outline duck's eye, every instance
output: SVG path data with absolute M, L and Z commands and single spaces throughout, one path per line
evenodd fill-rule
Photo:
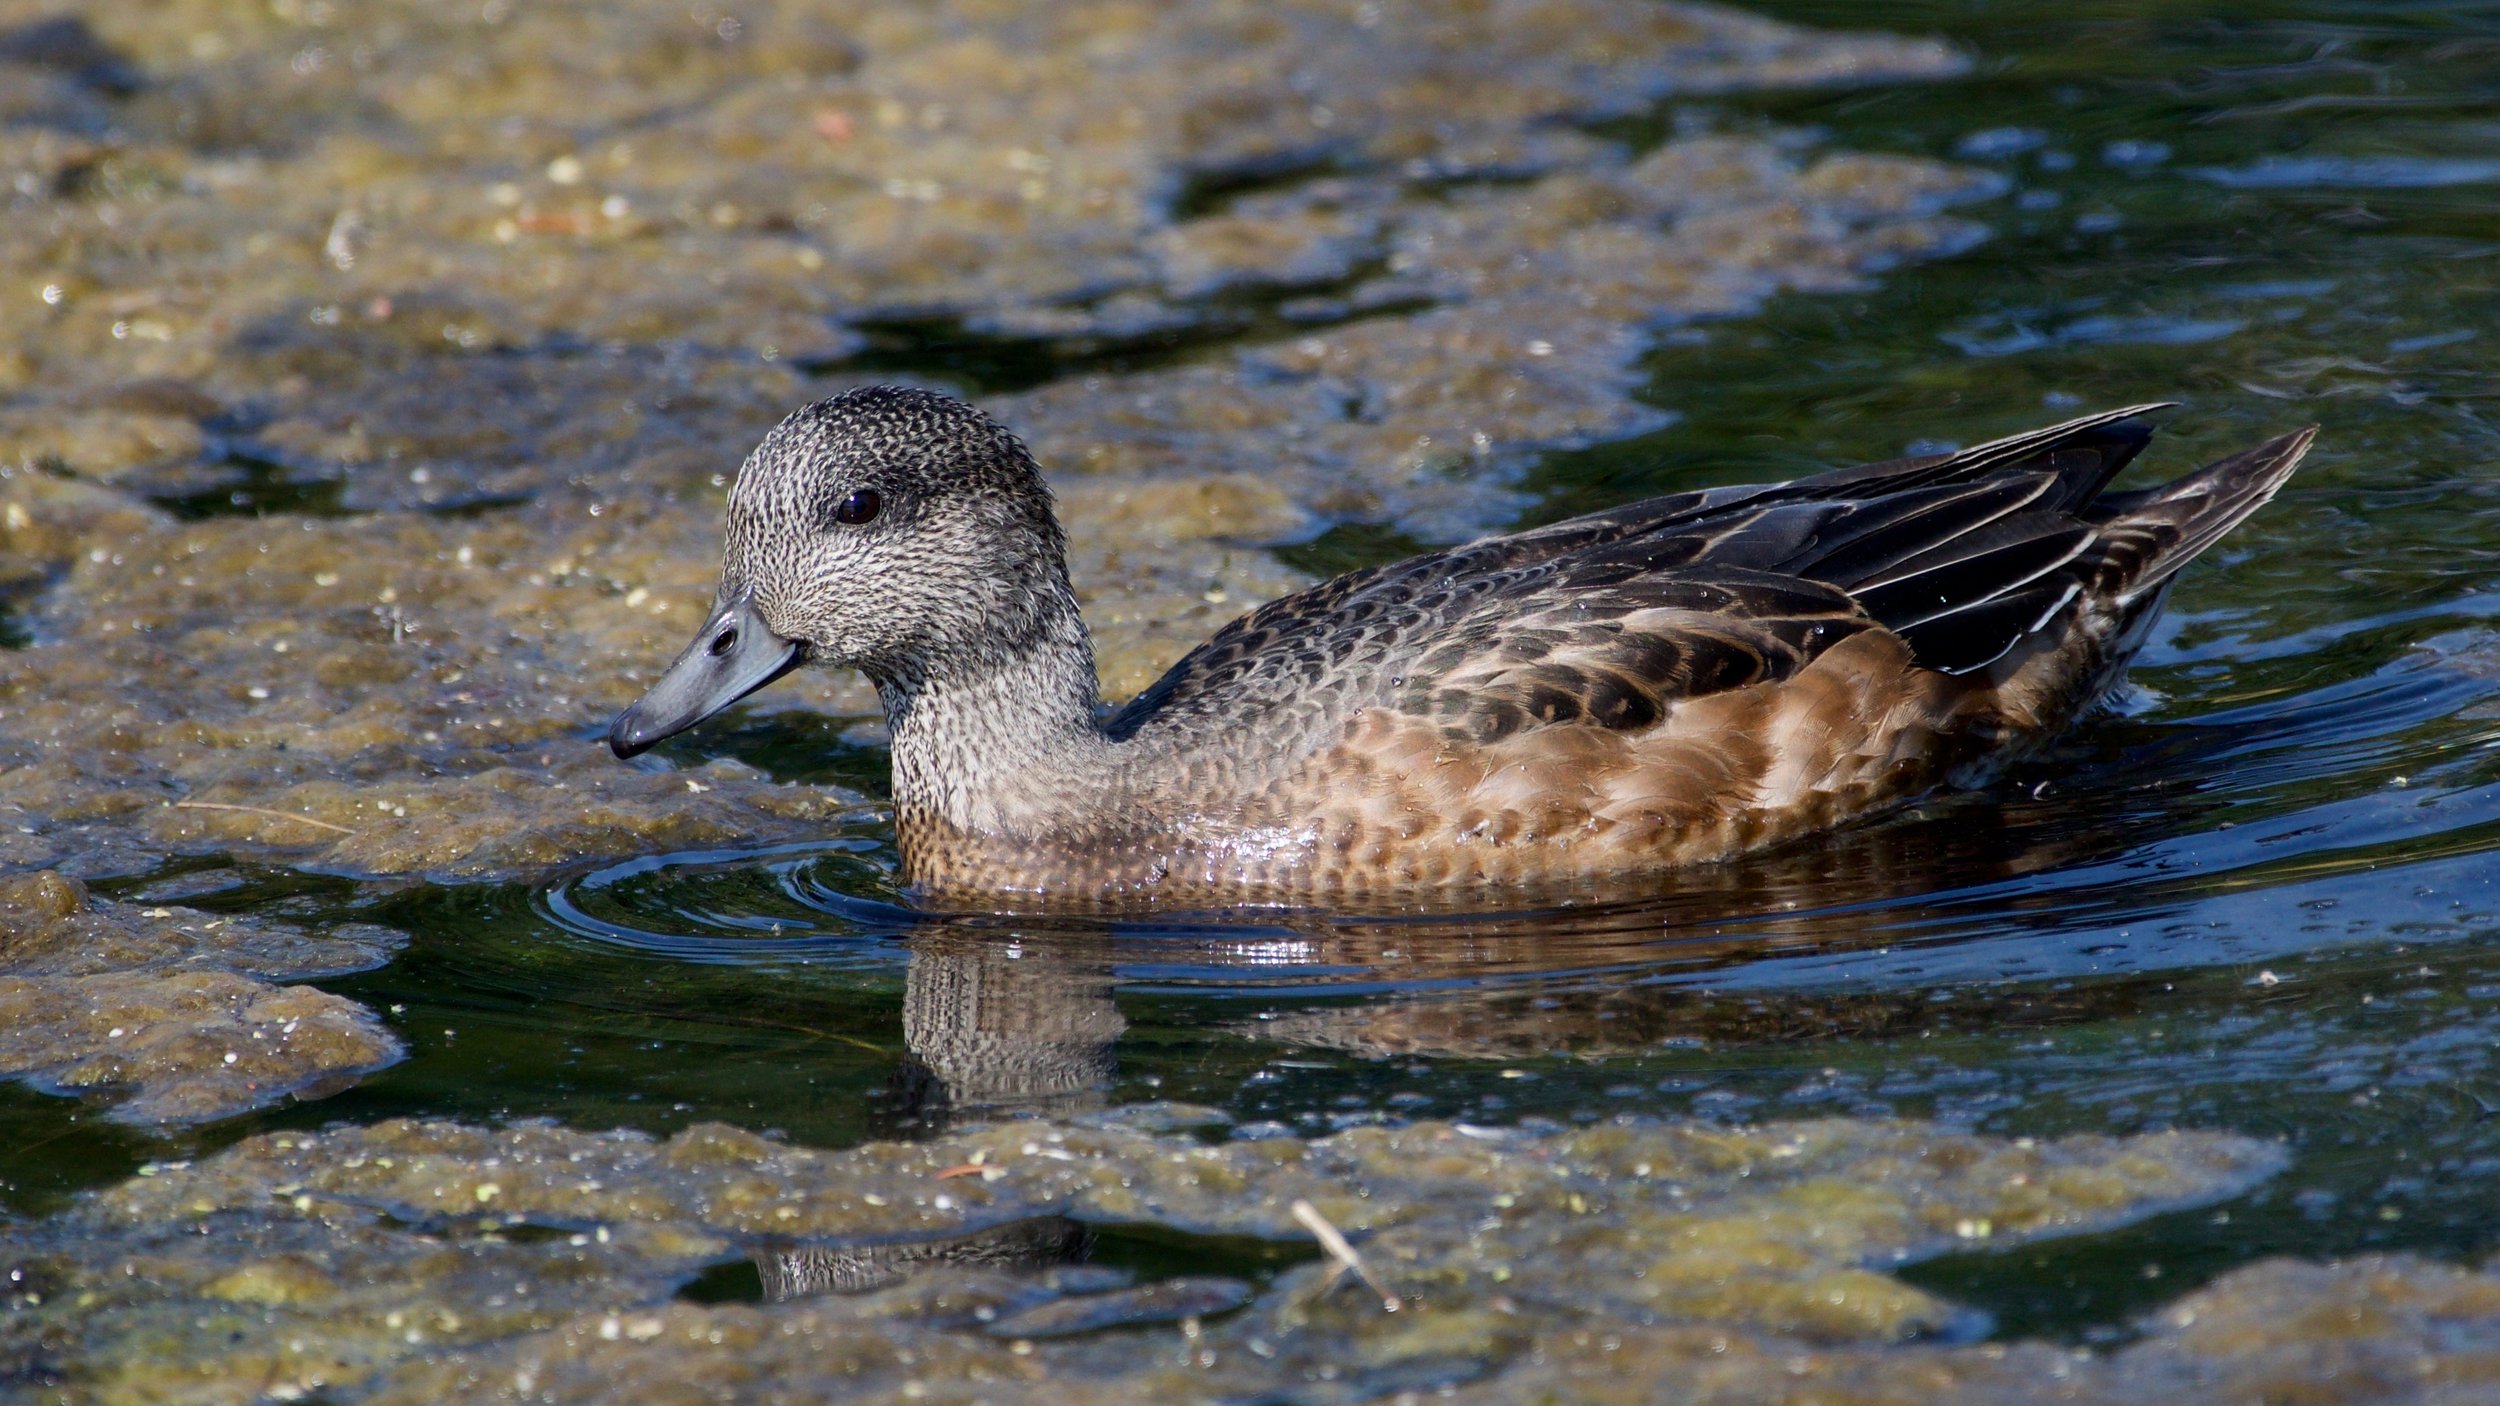
M 876 516 L 881 506 L 880 494 L 870 489 L 863 489 L 851 493 L 836 506 L 834 514 L 837 521 L 846 525 L 858 525 L 868 522 Z

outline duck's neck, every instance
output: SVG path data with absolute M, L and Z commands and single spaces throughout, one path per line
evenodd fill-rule
M 968 661 L 921 667 L 871 679 L 878 689 L 891 735 L 893 800 L 900 818 L 938 821 L 959 832 L 1035 839 L 1100 810 L 1115 787 L 1114 745 L 1097 724 L 1098 684 L 1089 637 L 1071 599 L 1015 644 Z

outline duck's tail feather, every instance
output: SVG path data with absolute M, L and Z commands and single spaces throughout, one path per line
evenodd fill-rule
M 2153 596 L 2181 569 L 2271 499 L 2298 466 L 2319 431 L 2314 424 L 2227 457 L 2168 484 L 2141 493 L 2103 498 L 2102 504 L 2113 511 L 2097 534 L 2092 554 L 2099 568 L 2095 585 L 2123 608 Z
M 2062 500 L 2077 482 L 2107 482 L 2099 461 L 2059 464 L 2057 455 L 2043 456 L 2054 477 L 2035 469 L 1960 490 L 1928 490 L 1908 498 L 1947 491 L 1974 501 L 1987 490 L 2029 487 L 2017 511 L 2003 512 L 1927 550 L 1845 583 L 1861 608 L 1909 642 L 1922 665 L 1950 674 L 1969 674 L 1995 665 L 2021 643 L 2065 618 L 2071 605 L 2106 622 L 2091 633 L 2108 641 L 2114 657 L 2131 651 L 2178 571 L 2270 499 L 2299 462 L 2317 432 L 2314 427 L 2288 434 L 2151 490 L 2103 495 L 2069 510 L 2038 511 L 2031 505 Z

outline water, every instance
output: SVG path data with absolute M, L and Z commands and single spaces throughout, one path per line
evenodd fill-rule
M 2119 710 L 1985 795 L 1949 797 L 1815 845 L 1684 876 L 1651 900 L 1491 919 L 1050 925 L 922 919 L 899 902 L 890 837 L 873 818 L 801 849 L 669 856 L 517 887 L 374 884 L 218 865 L 181 876 L 190 904 L 402 926 L 415 941 L 389 968 L 325 985 L 389 1013 L 412 1058 L 339 1098 L 163 1140 L 103 1128 L 65 1102 L 0 1090 L 0 1180 L 20 1210 L 259 1129 L 413 1113 L 667 1130 L 715 1117 L 826 1146 L 915 1133 L 974 1111 L 1178 1099 L 1222 1106 L 1251 1134 L 1408 1116 L 1575 1121 L 1629 1109 L 1735 1120 L 1836 1113 L 1929 1117 L 2000 1134 L 2225 1127 L 2285 1140 L 2291 1169 L 2244 1199 L 2107 1235 L 1926 1263 L 1911 1276 L 1991 1315 L 1998 1333 L 2107 1338 L 2133 1314 L 2254 1257 L 2400 1247 L 2469 1260 L 2500 1246 L 2500 859 L 2500 165 L 2500 13 L 2485 5 L 2096 4 L 1931 3 L 1885 7 L 1889 27 L 1946 34 L 1983 57 L 1972 78 L 1935 86 L 1677 105 L 1611 132 L 1635 144 L 1695 128 L 1810 127 L 1841 147 L 1936 156 L 2003 169 L 2011 192 L 1976 212 L 1997 234 L 1973 254 L 1893 274 L 1864 294 L 1784 298 L 1763 317 L 1671 329 L 1650 361 L 1652 401 L 1679 418 L 1649 438 L 1547 458 L 1531 481 L 1545 517 L 1658 491 L 1765 478 L 1992 435 L 2102 404 L 2181 399 L 2151 458 L 2168 472 L 2312 419 L 2327 430 L 2284 496 L 2190 573 Z M 824 720 L 767 719 L 681 742 L 801 778 L 881 786 L 882 757 Z M 1404 549 L 1393 533 L 1347 532 L 1300 550 L 1302 565 L 1348 566 Z M 1809 24 L 1851 26 L 1862 7 L 1792 0 L 1760 7 Z

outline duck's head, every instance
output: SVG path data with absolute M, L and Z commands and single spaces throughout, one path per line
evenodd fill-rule
M 695 638 L 644 696 L 615 720 L 608 739 L 617 756 L 629 757 L 703 720 L 805 662 L 859 668 L 884 687 L 1012 654 L 1068 609 L 1064 542 L 1044 480 L 1026 448 L 1000 424 L 962 400 L 925 390 L 871 386 L 812 404 L 779 423 L 748 456 L 729 495 L 723 571 L 714 607 Z

